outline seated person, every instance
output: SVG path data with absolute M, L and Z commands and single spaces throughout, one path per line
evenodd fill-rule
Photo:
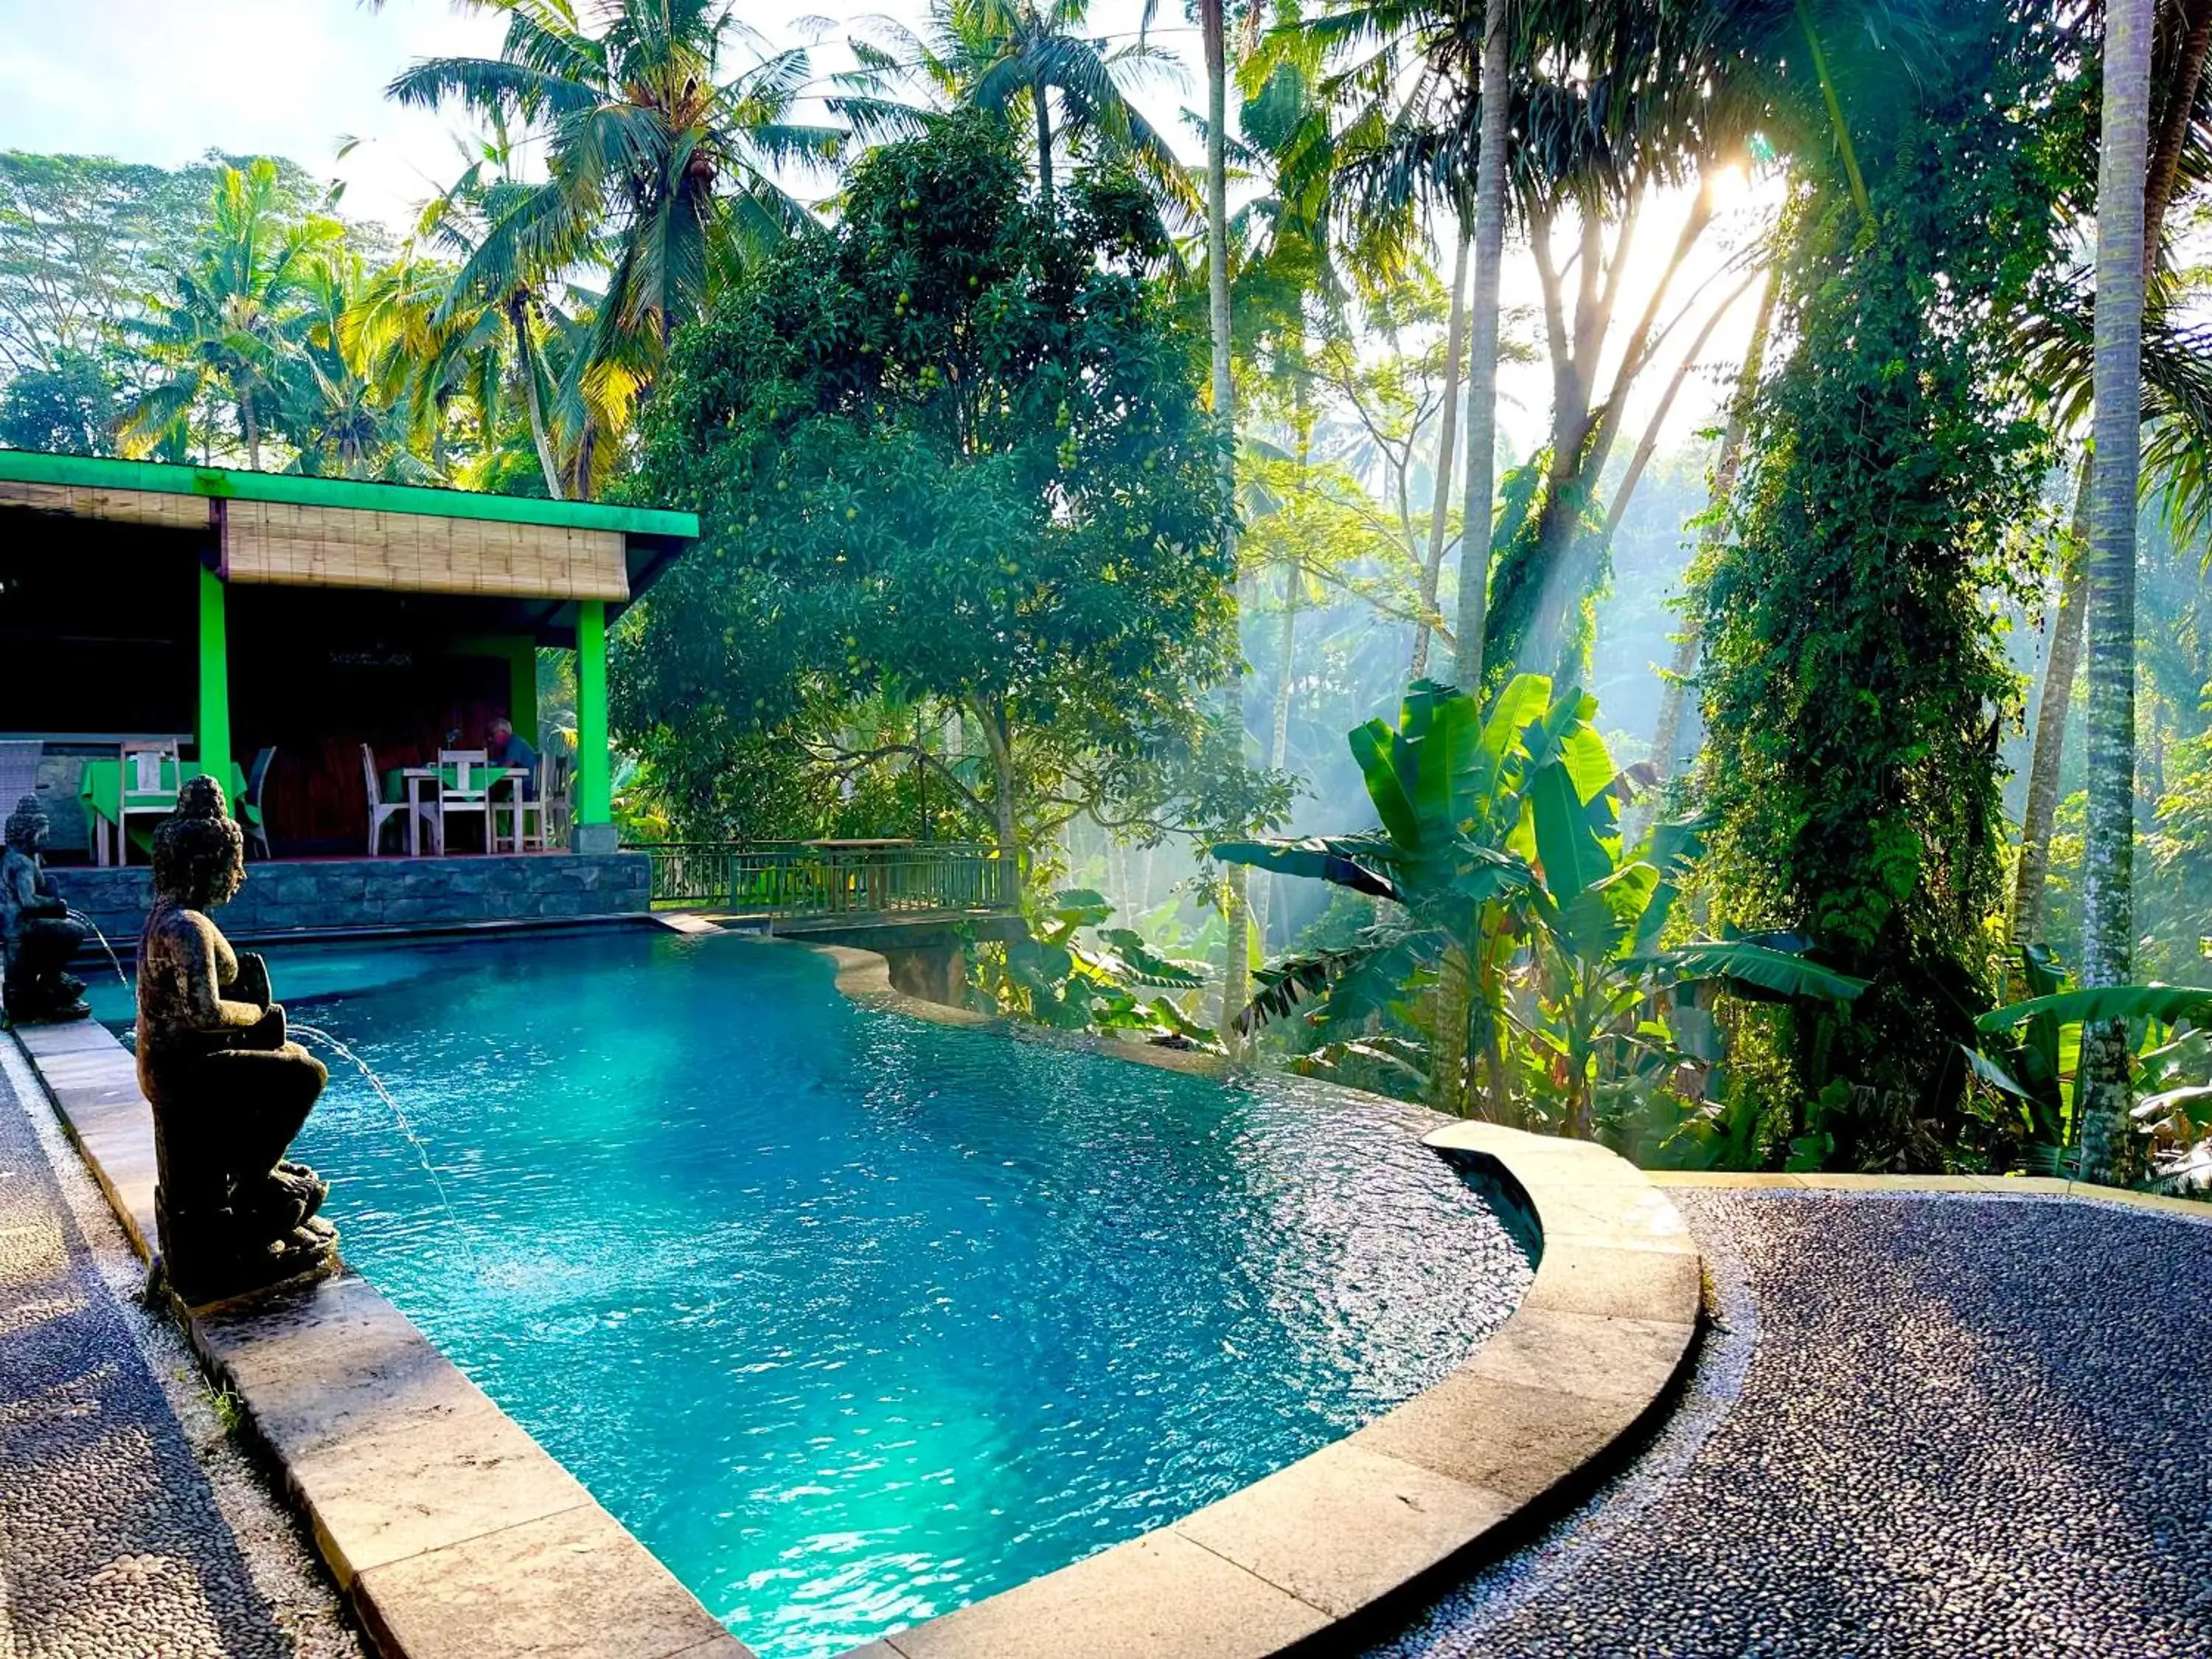
M 493 718 L 487 729 L 487 754 L 489 765 L 520 769 L 524 775 L 519 782 L 524 798 L 536 799 L 538 757 L 531 745 L 516 733 L 510 720 L 503 715 Z

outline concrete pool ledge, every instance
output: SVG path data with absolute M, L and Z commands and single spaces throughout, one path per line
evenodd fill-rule
M 228 1302 L 174 1309 L 191 1343 L 276 1459 L 327 1564 L 386 1659 L 517 1659 L 556 1654 L 566 1659 L 749 1659 L 748 1650 L 549 1453 L 436 1350 L 400 1311 L 356 1274 L 345 1271 Z M 105 1028 L 90 1024 L 17 1029 L 14 1034 L 136 1249 L 150 1261 L 155 1234 L 153 1123 L 129 1053 Z

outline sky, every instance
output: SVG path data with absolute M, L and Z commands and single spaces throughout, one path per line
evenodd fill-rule
M 94 154 L 175 167 L 210 150 L 282 155 L 343 185 L 343 211 L 404 231 L 421 204 L 458 170 L 456 121 L 442 114 L 400 109 L 382 91 L 401 68 L 426 55 L 495 55 L 502 27 L 497 15 L 447 0 L 388 0 L 379 9 L 350 0 L 0 0 L 0 148 Z M 814 42 L 817 72 L 826 76 L 847 61 L 836 42 L 872 17 L 918 25 L 926 0 L 812 0 L 805 11 L 739 0 L 735 13 L 772 47 Z M 1153 73 L 1133 93 L 1139 108 L 1194 161 L 1200 148 L 1182 112 L 1203 102 L 1197 43 L 1179 4 L 1160 4 L 1151 38 L 1182 67 Z M 1670 416 L 1663 451 L 1716 421 L 1729 366 L 1741 353 L 1753 307 L 1747 296 L 1714 333 L 1705 356 L 1714 370 L 1692 374 Z M 1502 370 L 1500 423 L 1508 453 L 1522 454 L 1540 439 L 1549 395 L 1548 371 L 1528 364 Z M 1672 196 L 1649 207 L 1621 300 L 1625 312 L 1640 309 L 1687 202 Z M 1686 270 L 1682 294 L 1716 273 L 1725 249 L 1774 212 L 1773 191 L 1735 188 L 1730 214 Z M 1502 297 L 1532 318 L 1540 294 L 1527 249 L 1509 246 Z M 1143 0 L 1092 0 L 1091 33 L 1133 40 Z M 1623 447 L 1632 446 L 1674 362 L 1664 353 L 1630 401 Z M 1530 346 L 1541 348 L 1538 324 L 1519 325 Z M 1685 343 L 1699 318 L 1677 333 Z

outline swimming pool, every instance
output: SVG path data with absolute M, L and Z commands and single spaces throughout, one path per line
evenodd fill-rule
M 346 1255 L 765 1659 L 831 1654 L 1006 1588 L 1177 1517 L 1315 1449 L 1438 1380 L 1509 1316 L 1531 1276 L 1527 1253 L 1484 1194 L 1378 1108 L 1275 1078 L 1237 1086 L 903 1018 L 842 999 L 823 957 L 791 947 L 640 929 L 522 939 L 270 953 L 278 994 L 295 1014 L 346 1042 L 382 1076 L 418 1142 L 342 1061 L 297 1150 L 329 1177 Z

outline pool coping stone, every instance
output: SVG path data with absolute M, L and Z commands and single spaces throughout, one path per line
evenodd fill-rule
M 172 1309 L 212 1376 L 239 1400 L 252 1432 L 274 1457 L 329 1566 L 386 1659 L 751 1659 L 748 1650 L 551 1455 L 441 1353 L 401 1311 L 357 1274 L 343 1269 L 229 1301 Z M 152 1111 L 137 1086 L 134 1058 L 102 1025 L 18 1026 L 13 1033 L 138 1255 L 153 1258 L 155 1162 Z

